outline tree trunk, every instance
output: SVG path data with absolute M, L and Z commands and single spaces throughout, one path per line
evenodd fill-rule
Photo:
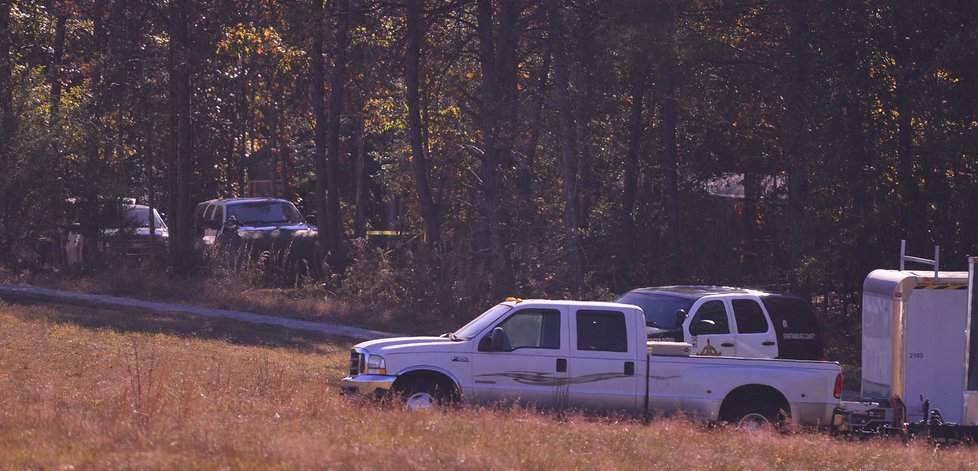
M 315 122 L 314 138 L 315 144 L 314 161 L 316 174 L 315 185 L 315 205 L 319 238 L 320 256 L 325 256 L 329 248 L 331 241 L 326 225 L 329 220 L 327 208 L 326 189 L 327 174 L 326 157 L 327 125 L 325 96 L 324 91 L 325 80 L 323 50 L 323 38 L 325 34 L 323 1 L 313 1 L 312 18 L 314 22 L 311 52 L 310 76 L 313 111 Z
M 0 165 L 4 167 L 11 164 L 11 157 L 7 154 L 10 150 L 10 145 L 15 125 L 15 116 L 13 107 L 12 78 L 12 67 L 11 62 L 9 25 L 12 6 L 12 0 L 0 0 Z
M 240 196 L 250 195 L 245 178 L 245 167 L 243 163 L 248 155 L 248 151 L 247 144 L 248 140 L 249 104 L 246 79 L 243 77 L 239 79 L 239 87 L 238 91 L 239 99 L 237 110 L 239 120 L 237 124 L 239 132 L 238 138 L 240 143 L 238 159 L 238 170 L 237 174 Z M 239 67 L 242 67 L 239 61 Z
M 327 217 L 325 228 L 327 232 L 330 263 L 340 271 L 344 270 L 346 261 L 342 246 L 343 220 L 341 213 L 339 185 L 340 142 L 341 120 L 345 88 L 348 41 L 348 34 L 351 22 L 351 13 L 349 0 L 339 0 L 335 11 L 337 21 L 334 44 L 334 66 L 331 77 L 327 123 L 327 148 L 326 173 L 327 205 L 326 209 Z M 321 225 L 320 230 L 324 229 Z
M 630 268 L 635 256 L 636 233 L 634 215 L 641 146 L 643 123 L 644 94 L 648 85 L 648 60 L 641 54 L 636 53 L 632 60 L 630 92 L 631 100 L 628 127 L 628 133 L 629 139 L 623 178 L 623 193 L 621 221 L 622 225 L 622 251 L 619 264 L 619 272 L 628 282 L 630 278 Z
M 805 83 L 807 72 L 807 21 L 803 7 L 799 6 L 789 11 L 789 29 L 786 43 L 788 58 L 785 65 L 784 76 L 785 96 L 785 125 L 782 136 L 787 166 L 789 241 L 789 257 L 790 269 L 789 280 L 792 292 L 798 293 L 800 289 L 798 277 L 803 251 L 805 212 L 804 200 L 807 186 L 804 121 Z
M 569 63 L 568 53 L 564 45 L 567 38 L 562 18 L 559 4 L 555 2 L 551 5 L 550 16 L 550 39 L 553 43 L 554 67 L 554 89 L 556 97 L 558 125 L 560 174 L 562 178 L 565 207 L 564 225 L 566 230 L 568 258 L 571 273 L 570 278 L 574 290 L 579 293 L 583 287 L 583 258 L 580 239 L 579 201 L 578 196 L 579 147 L 575 130 L 575 122 L 569 87 Z
M 601 192 L 595 183 L 591 130 L 591 122 L 594 112 L 594 42 L 595 42 L 593 5 L 585 3 L 577 9 L 579 13 L 577 27 L 574 33 L 577 42 L 578 74 L 577 88 L 581 89 L 574 99 L 576 111 L 576 130 L 580 160 L 578 165 L 579 179 L 579 214 L 577 218 L 582 232 L 589 227 L 591 207 Z
M 171 24 L 171 45 L 173 53 L 173 61 L 171 75 L 174 90 L 173 111 L 176 117 L 176 144 L 175 169 L 171 169 L 175 174 L 174 200 L 175 206 L 171 208 L 172 222 L 170 230 L 171 258 L 172 266 L 177 273 L 186 274 L 193 268 L 193 245 L 191 223 L 191 179 L 193 170 L 190 71 L 190 59 L 191 49 L 189 28 L 190 20 L 190 0 L 175 0 L 172 7 Z
M 894 6 L 892 15 L 894 43 L 893 48 L 893 56 L 895 60 L 895 90 L 894 94 L 897 117 L 897 182 L 900 198 L 900 233 L 902 239 L 911 239 L 915 234 L 914 227 L 921 228 L 928 226 L 921 193 L 914 170 L 915 162 L 913 140 L 912 118 L 913 114 L 913 93 L 911 89 L 911 82 L 914 75 L 911 38 L 912 28 L 903 24 L 907 21 L 898 7 Z
M 353 147 L 355 167 L 354 169 L 355 185 L 355 201 L 356 211 L 354 223 L 354 237 L 359 238 L 366 237 L 367 205 L 367 194 L 365 164 L 364 126 L 362 118 L 357 117 L 355 124 L 354 149 Z
M 755 273 L 755 269 L 757 265 L 757 249 L 755 241 L 757 240 L 757 227 L 758 211 L 762 187 L 761 174 L 748 170 L 744 172 L 743 180 L 744 196 L 743 203 L 744 207 L 743 211 L 742 254 L 742 269 L 749 276 Z
M 478 227 L 475 240 L 476 256 L 480 271 L 489 271 L 491 289 L 498 294 L 512 289 L 513 284 L 504 223 L 507 218 L 506 212 L 501 203 L 502 179 L 500 166 L 504 158 L 509 160 L 512 149 L 512 142 L 505 133 L 513 127 L 505 123 L 516 118 L 512 114 L 506 115 L 504 110 L 515 107 L 515 51 L 517 22 L 512 19 L 519 14 L 519 3 L 515 0 L 500 0 L 502 20 L 499 24 L 498 39 L 494 31 L 494 9 L 492 0 L 477 0 L 477 32 L 479 40 L 479 60 L 483 77 L 480 93 L 480 126 L 482 134 L 482 147 L 481 164 L 479 173 L 481 196 L 478 207 Z
M 534 199 L 533 183 L 535 178 L 536 155 L 538 150 L 542 127 L 542 119 L 544 106 L 547 100 L 547 94 L 548 78 L 550 74 L 552 57 L 552 42 L 548 41 L 540 70 L 535 93 L 535 99 L 533 105 L 532 114 L 529 121 L 530 133 L 526 146 L 523 160 L 517 182 L 517 190 L 523 203 L 520 208 L 520 219 L 525 222 L 531 222 L 538 214 Z
M 270 179 L 270 196 L 275 197 L 279 197 L 283 195 L 282 189 L 279 183 L 279 175 L 278 171 L 279 161 L 279 154 L 278 149 L 279 145 L 277 119 L 277 103 L 273 100 L 268 107 L 269 123 L 268 121 L 267 126 L 270 138 L 267 143 L 269 160 L 268 160 Z M 267 92 L 271 98 L 273 95 L 271 83 L 270 82 Z
M 66 25 L 67 15 L 61 2 L 55 2 L 54 8 L 56 17 L 55 22 L 55 35 L 49 75 L 48 76 L 51 88 L 50 99 L 50 123 L 52 127 L 56 127 L 60 120 L 60 106 L 62 91 L 62 65 L 64 50 Z
M 10 46 L 9 23 L 12 4 L 11 0 L 0 0 L 0 260 L 8 260 L 12 258 L 12 248 L 9 240 L 14 236 L 8 226 L 7 221 L 10 217 L 11 207 L 16 197 L 12 187 L 6 180 L 12 173 L 13 168 L 16 164 L 11 153 L 15 124 L 15 117 L 13 107 L 12 78 L 12 70 L 10 52 Z
M 100 153 L 102 141 L 106 134 L 102 123 L 104 92 L 103 68 L 105 51 L 104 38 L 104 1 L 95 0 L 91 6 L 92 33 L 89 76 L 91 89 L 87 109 L 87 118 L 90 129 L 84 133 L 83 144 L 84 148 L 81 181 L 85 182 L 79 190 L 79 219 L 82 234 L 87 241 L 97 241 L 102 237 L 101 227 L 104 223 L 101 218 L 99 206 L 103 204 L 99 199 L 99 195 L 106 193 L 105 177 L 109 174 L 103 169 Z
M 407 5 L 407 45 L 405 67 L 409 135 L 412 152 L 412 166 L 415 176 L 416 188 L 419 207 L 427 229 L 427 241 L 433 247 L 437 245 L 440 239 L 440 218 L 439 209 L 433 198 L 429 180 L 429 173 L 424 142 L 424 126 L 421 119 L 420 87 L 421 79 L 420 64 L 421 50 L 427 28 L 425 22 L 423 0 L 410 0 Z
M 477 0 L 477 32 L 479 40 L 479 60 L 482 72 L 482 80 L 480 98 L 479 122 L 482 134 L 482 151 L 479 174 L 481 197 L 478 204 L 478 225 L 475 241 L 476 258 L 478 262 L 480 272 L 491 272 L 491 261 L 501 254 L 493 253 L 493 239 L 497 237 L 498 175 L 497 136 L 498 138 L 497 95 L 494 90 L 496 72 L 494 56 L 495 52 L 495 44 L 493 32 L 493 6 L 491 0 Z
M 670 7 L 669 16 L 670 31 L 665 60 L 661 67 L 660 76 L 662 99 L 662 167 L 664 172 L 665 184 L 664 204 L 666 216 L 664 266 L 666 274 L 673 279 L 682 280 L 683 273 L 680 234 L 679 196 L 678 188 L 679 164 L 677 137 L 679 105 L 678 98 L 678 65 L 676 56 L 675 7 Z

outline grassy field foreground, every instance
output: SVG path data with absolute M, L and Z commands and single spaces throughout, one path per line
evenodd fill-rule
M 452 411 L 408 412 L 394 406 L 342 398 L 337 387 L 346 367 L 350 343 L 249 327 L 213 325 L 201 320 L 59 306 L 0 305 L 0 468 L 90 469 L 121 468 L 327 468 L 350 469 L 412 468 L 481 469 L 648 469 L 656 465 L 705 469 L 976 469 L 978 455 L 972 447 L 937 450 L 923 442 L 904 446 L 899 441 L 843 442 L 821 433 L 752 434 L 708 427 L 679 419 L 657 420 L 647 427 L 636 421 L 555 416 L 517 409 L 485 409 L 470 407 Z

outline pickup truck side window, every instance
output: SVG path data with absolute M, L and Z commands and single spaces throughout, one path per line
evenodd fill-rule
M 690 335 L 711 334 L 729 334 L 730 332 L 726 309 L 722 301 L 718 300 L 706 302 L 700 306 L 693 318 L 690 327 Z
M 768 331 L 768 325 L 763 312 L 760 306 L 756 301 L 748 299 L 733 299 L 732 304 L 737 325 L 738 333 L 764 333 Z
M 526 348 L 560 349 L 560 312 L 555 310 L 535 310 L 527 309 L 516 312 L 499 325 L 506 333 L 512 349 Z
M 623 312 L 609 311 L 581 310 L 576 313 L 577 337 L 577 351 L 595 351 L 628 352 L 628 342 L 625 317 Z

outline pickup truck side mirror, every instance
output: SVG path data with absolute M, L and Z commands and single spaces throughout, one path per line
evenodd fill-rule
M 513 349 L 506 333 L 501 327 L 495 327 L 491 334 L 491 341 L 492 351 L 512 351 Z
M 224 224 L 224 228 L 233 232 L 237 231 L 241 225 L 241 222 L 234 216 L 229 216 Z
M 706 334 L 713 333 L 716 329 L 716 323 L 711 320 L 697 320 L 692 323 L 690 327 L 690 334 L 693 335 Z

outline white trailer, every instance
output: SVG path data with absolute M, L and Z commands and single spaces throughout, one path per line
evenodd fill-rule
M 961 423 L 963 416 L 963 393 L 966 389 L 966 375 L 969 322 L 968 272 L 926 272 L 899 270 L 874 270 L 865 279 L 863 296 L 862 371 L 861 394 L 864 399 L 886 401 L 897 397 L 907 406 L 907 420 L 914 421 L 924 418 L 922 398 L 930 400 L 930 407 L 940 409 L 945 420 Z
M 971 372 L 968 365 L 978 364 L 978 344 L 976 323 L 978 315 L 974 266 L 978 257 L 968 257 L 968 271 L 938 271 L 939 247 L 932 260 L 906 256 L 901 249 L 900 270 L 873 270 L 864 281 L 862 325 L 862 361 L 861 394 L 864 401 L 879 401 L 882 405 L 899 404 L 906 409 L 895 414 L 904 423 L 931 421 L 930 409 L 938 409 L 940 421 L 965 425 L 978 425 L 978 366 Z M 904 270 L 905 261 L 930 264 L 934 271 Z M 872 417 L 863 417 L 863 421 L 872 422 Z M 895 415 L 886 413 L 887 420 Z

